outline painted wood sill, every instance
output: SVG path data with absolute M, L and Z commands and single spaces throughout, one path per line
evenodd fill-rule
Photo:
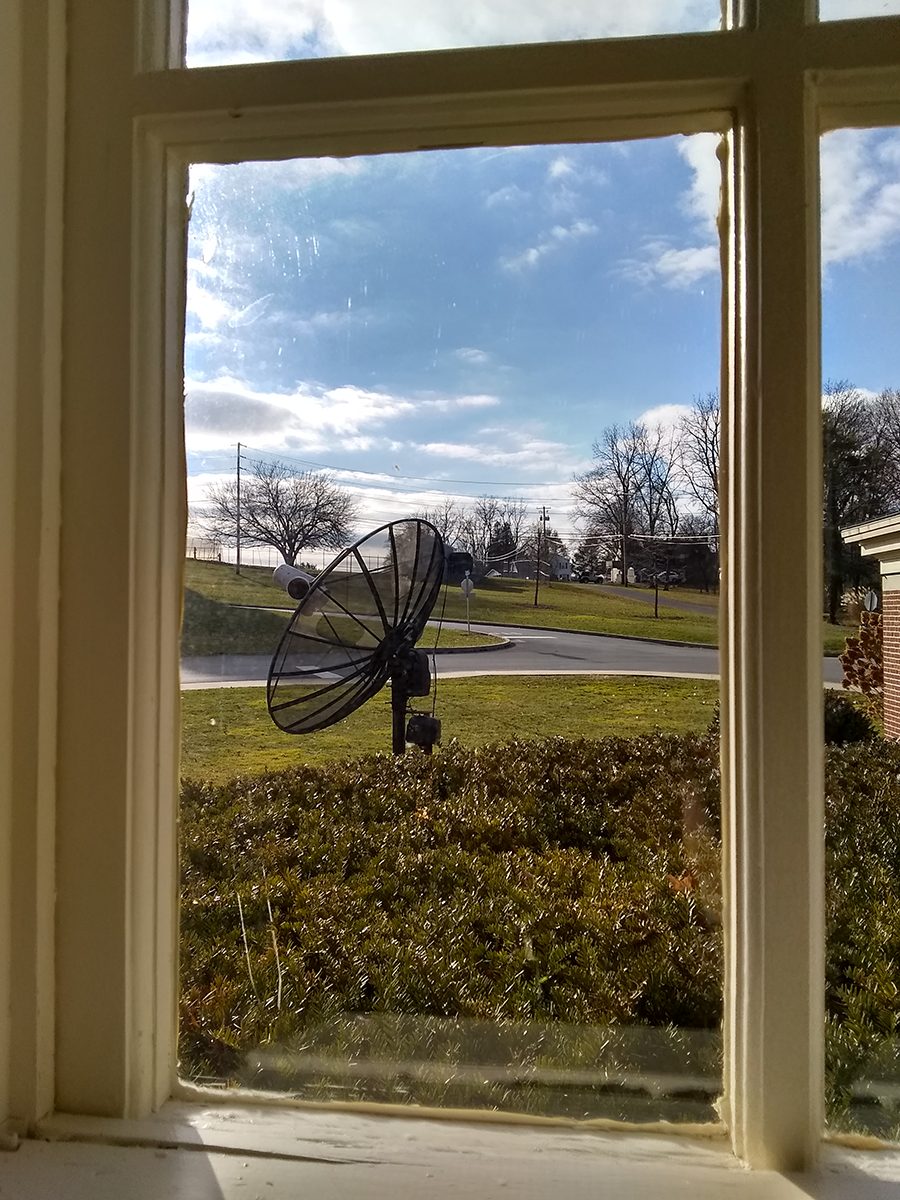
M 720 1200 L 725 1196 L 751 1200 L 883 1200 L 900 1197 L 900 1151 L 859 1152 L 826 1145 L 820 1169 L 801 1177 L 747 1171 L 731 1156 L 723 1138 L 615 1133 L 366 1115 L 326 1110 L 230 1103 L 211 1105 L 170 1102 L 156 1115 L 141 1122 L 57 1115 L 39 1124 L 36 1138 L 23 1141 L 16 1151 L 0 1154 L 0 1195 L 31 1200 L 63 1195 L 68 1200 L 292 1200 L 303 1195 L 325 1200 L 359 1196 L 371 1200 L 437 1197 L 455 1200 L 542 1200 L 546 1197 L 691 1200 Z

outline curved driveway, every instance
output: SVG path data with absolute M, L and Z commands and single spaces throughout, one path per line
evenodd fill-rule
M 435 661 L 438 675 L 445 678 L 484 675 L 593 673 L 715 678 L 718 673 L 718 651 L 712 647 L 679 646 L 604 635 L 514 626 L 491 626 L 472 623 L 471 630 L 509 638 L 511 645 L 492 650 L 438 655 Z M 184 689 L 265 684 L 270 660 L 268 656 L 218 656 L 206 658 L 187 658 L 182 660 L 182 685 Z M 826 683 L 840 684 L 843 672 L 837 659 L 823 659 L 823 677 Z M 446 622 L 449 627 L 464 628 L 464 623 Z

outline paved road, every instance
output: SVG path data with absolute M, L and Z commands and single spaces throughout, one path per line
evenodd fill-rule
M 592 673 L 661 675 L 677 677 L 715 677 L 718 672 L 718 652 L 712 647 L 687 647 L 600 635 L 541 630 L 525 627 L 484 626 L 472 623 L 472 631 L 496 634 L 510 639 L 513 645 L 498 650 L 440 655 L 435 659 L 439 677 L 486 675 Z M 243 686 L 265 683 L 270 658 L 258 656 L 220 656 L 212 658 L 190 658 L 182 660 L 182 686 L 187 689 L 202 687 Z M 825 682 L 840 683 L 842 671 L 836 659 L 824 659 Z M 460 624 L 447 622 L 448 626 L 460 628 Z

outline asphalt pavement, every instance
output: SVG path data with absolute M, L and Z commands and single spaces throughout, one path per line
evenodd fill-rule
M 716 678 L 718 674 L 718 651 L 713 647 L 688 646 L 558 630 L 542 630 L 530 627 L 483 625 L 472 623 L 472 631 L 504 637 L 512 644 L 502 647 L 435 656 L 437 676 L 447 678 L 484 675 L 595 674 L 615 674 L 697 678 Z M 221 656 L 182 659 L 182 685 L 183 689 L 261 685 L 265 684 L 270 656 Z M 839 685 L 843 674 L 837 658 L 823 658 L 823 681 Z M 465 623 L 444 622 L 448 627 L 465 628 Z

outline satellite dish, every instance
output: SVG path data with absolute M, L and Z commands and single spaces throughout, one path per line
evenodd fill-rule
M 295 734 L 310 733 L 337 723 L 371 698 L 390 680 L 392 689 L 392 749 L 403 754 L 407 740 L 429 751 L 440 735 L 440 721 L 417 713 L 404 728 L 409 698 L 429 695 L 431 682 L 427 654 L 416 647 L 444 580 L 446 558 L 443 540 L 435 527 L 423 520 L 411 519 L 385 524 L 342 552 L 322 573 L 310 581 L 305 576 L 293 590 L 303 594 L 271 662 L 267 684 L 267 706 L 274 723 L 283 731 Z M 280 570 L 279 582 L 290 592 L 290 583 L 303 573 Z M 367 566 L 366 557 L 385 558 L 379 568 Z

